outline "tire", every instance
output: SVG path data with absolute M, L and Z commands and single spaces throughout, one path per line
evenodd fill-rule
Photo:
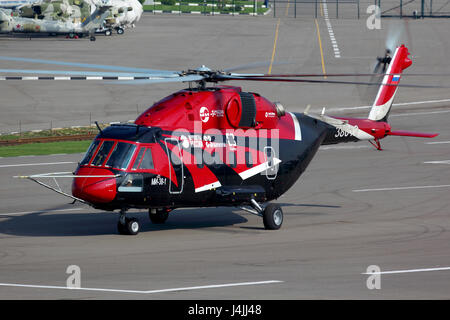
M 75 34 L 73 33 L 69 33 L 69 35 L 68 35 L 70 39 L 71 39 L 75 38 Z
M 153 209 L 149 209 L 149 217 L 152 223 L 155 224 L 161 224 L 165 223 L 168 218 L 169 214 L 170 213 L 166 210 L 162 209 L 158 209 L 157 208 L 156 213 L 151 213 L 151 210 Z
M 128 218 L 130 219 L 126 219 L 126 225 L 125 223 L 127 234 L 130 235 L 136 235 L 139 233 L 140 227 L 139 222 L 137 218 Z
M 91 36 L 90 39 L 90 41 L 95 41 L 96 40 L 95 36 Z
M 118 233 L 122 235 L 126 235 L 127 234 L 126 227 L 126 226 L 119 221 L 117 224 Z
M 276 204 L 269 204 L 265 209 L 263 213 L 263 220 L 264 226 L 266 230 L 279 230 L 283 222 L 283 214 L 282 210 L 280 206 Z
M 112 35 L 112 31 L 109 29 L 108 28 L 105 32 L 105 36 L 111 36 Z
M 140 229 L 139 222 L 137 218 L 125 218 L 125 224 L 124 224 L 119 221 L 117 225 L 118 230 L 119 234 L 124 235 L 136 235 L 138 234 Z
M 116 32 L 117 30 L 117 34 L 121 35 L 124 34 L 124 29 L 122 28 L 117 28 Z

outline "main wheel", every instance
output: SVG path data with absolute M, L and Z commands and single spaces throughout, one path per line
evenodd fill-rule
M 278 230 L 281 226 L 283 222 L 283 214 L 282 210 L 280 206 L 276 204 L 269 204 L 265 209 L 263 213 L 263 220 L 264 226 L 266 230 Z
M 131 218 L 126 220 L 126 224 L 127 234 L 132 235 L 137 235 L 139 231 L 140 227 L 139 223 L 137 218 Z
M 118 223 L 118 230 L 119 234 L 128 235 L 136 235 L 139 233 L 140 227 L 139 222 L 137 218 L 125 218 L 125 224 L 120 221 Z
M 163 209 L 157 209 L 155 210 L 157 211 L 152 213 L 152 210 L 156 211 L 154 210 L 156 209 L 149 209 L 149 217 L 152 223 L 157 224 L 161 224 L 165 223 L 168 218 L 169 213 L 167 210 Z

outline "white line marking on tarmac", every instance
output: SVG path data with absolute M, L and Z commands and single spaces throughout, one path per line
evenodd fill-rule
M 419 115 L 426 115 L 437 114 L 450 113 L 450 110 L 443 110 L 441 111 L 433 111 L 423 112 L 409 113 L 395 114 L 389 115 L 392 117 L 412 116 Z
M 366 275 L 381 274 L 390 274 L 405 273 L 422 272 L 439 271 L 450 270 L 450 267 L 440 267 L 438 268 L 432 268 L 416 269 L 402 270 L 390 271 L 386 271 L 370 273 L 361 273 Z
M 328 12 L 327 4 L 326 0 L 323 0 L 323 5 L 324 19 L 326 23 L 333 49 L 335 58 L 341 58 L 340 50 L 339 49 L 335 36 L 329 17 Z
M 188 291 L 206 289 L 221 288 L 228 287 L 243 286 L 258 285 L 279 283 L 283 283 L 285 281 L 273 280 L 267 280 L 269 281 L 249 282 L 221 284 L 201 286 L 186 287 L 165 289 L 155 290 L 149 290 L 145 291 L 139 290 L 108 289 L 102 288 L 73 288 L 61 286 L 30 285 L 26 284 L 4 283 L 0 283 L 0 286 L 11 287 L 20 287 L 33 288 L 52 289 L 75 290 L 92 291 L 111 292 L 126 293 L 149 294 L 170 292 L 183 291 Z
M 77 162 L 53 162 L 51 163 L 38 163 L 22 164 L 18 164 L 4 165 L 0 165 L 0 168 L 13 167 L 31 166 L 37 166 L 50 165 L 67 164 L 73 164 Z
M 449 144 L 450 142 L 450 141 L 438 141 L 436 142 L 427 142 L 424 144 L 431 144 L 429 145 L 440 144 Z
M 83 208 L 71 208 L 69 209 L 63 209 L 39 210 L 24 212 L 5 213 L 0 213 L 0 216 L 19 215 L 31 214 L 36 213 L 44 213 L 57 212 L 76 211 L 83 210 Z
M 319 150 L 340 150 L 357 149 L 363 149 L 370 148 L 370 146 L 365 146 L 365 145 L 363 146 L 321 146 Z
M 403 190 L 418 189 L 437 188 L 445 188 L 450 187 L 450 185 L 433 185 L 429 186 L 419 186 L 405 187 L 401 187 L 383 188 L 367 189 L 363 189 L 351 190 L 354 192 L 361 192 L 380 191 L 386 191 Z
M 427 161 L 423 163 L 427 164 L 450 164 L 450 160 L 443 160 L 439 161 Z

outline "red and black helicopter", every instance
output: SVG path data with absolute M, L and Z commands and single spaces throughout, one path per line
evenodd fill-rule
M 262 217 L 265 228 L 271 230 L 279 229 L 283 222 L 282 208 L 277 204 L 267 203 L 279 197 L 291 187 L 305 170 L 321 145 L 364 140 L 372 142 L 377 149 L 381 149 L 379 140 L 389 135 L 434 138 L 437 134 L 421 133 L 391 130 L 387 120 L 398 87 L 431 87 L 419 85 L 399 85 L 402 72 L 412 64 L 407 47 L 402 45 L 378 59 L 377 71 L 382 67 L 382 83 L 341 81 L 318 79 L 304 79 L 316 75 L 298 75 L 241 74 L 224 71 L 213 71 L 203 66 L 199 69 L 179 72 L 93 65 L 0 56 L 0 60 L 10 60 L 106 69 L 115 72 L 95 72 L 4 69 L 0 72 L 36 74 L 48 74 L 44 76 L 25 77 L 29 80 L 115 80 L 121 83 L 148 84 L 166 82 L 189 82 L 190 87 L 172 94 L 156 103 L 140 115 L 133 124 L 117 124 L 101 129 L 73 174 L 61 173 L 24 176 L 51 189 L 102 210 L 121 210 L 117 228 L 120 234 L 137 234 L 140 228 L 138 219 L 125 217 L 129 208 L 144 208 L 149 210 L 149 217 L 153 223 L 164 223 L 172 209 L 184 207 L 236 206 Z M 379 86 L 378 93 L 367 119 L 339 117 L 287 112 L 280 103 L 274 103 L 256 93 L 242 91 L 241 87 L 220 85 L 216 83 L 233 80 L 244 81 L 271 81 L 311 83 L 358 84 Z M 45 178 L 73 177 L 72 196 L 39 180 Z M 23 80 L 22 76 L 1 76 L 0 80 Z M 208 87 L 208 82 L 216 85 Z

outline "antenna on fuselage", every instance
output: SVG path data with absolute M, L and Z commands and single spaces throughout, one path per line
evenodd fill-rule
M 97 128 L 101 134 L 102 132 L 103 134 L 102 130 L 97 121 L 95 121 L 95 123 L 97 127 Z

